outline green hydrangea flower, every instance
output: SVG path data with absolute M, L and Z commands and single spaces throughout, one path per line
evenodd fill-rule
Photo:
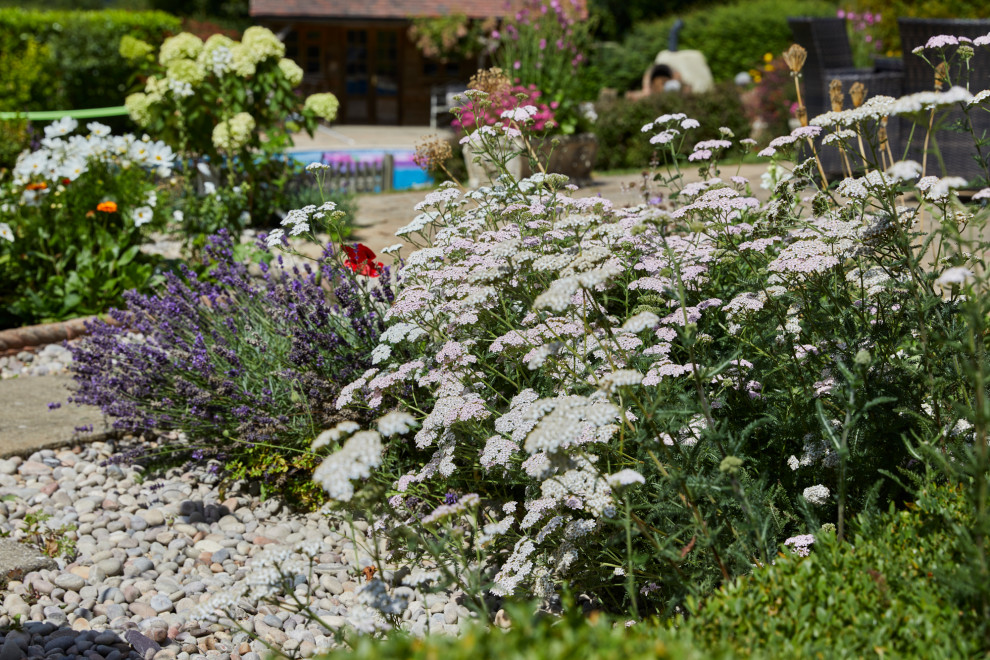
M 185 59 L 179 59 L 171 62 L 167 69 L 167 78 L 186 83 L 195 86 L 201 83 L 206 78 L 206 70 L 196 61 Z
M 336 118 L 339 107 L 339 102 L 333 94 L 329 93 L 312 94 L 305 100 L 304 109 L 327 121 L 332 121 Z
M 162 80 L 160 80 L 154 76 L 149 76 L 146 82 L 145 88 L 145 92 L 149 105 L 157 104 L 162 101 L 169 85 Z
M 126 35 L 121 40 L 119 47 L 119 52 L 122 57 L 130 61 L 138 60 L 146 57 L 154 51 L 154 47 L 150 44 L 142 40 Z
M 269 58 L 280 58 L 284 57 L 285 51 L 285 47 L 275 34 L 268 29 L 260 26 L 253 26 L 246 29 L 242 37 L 242 44 L 253 54 L 256 63 Z
M 212 63 L 212 56 L 215 51 L 221 48 L 233 49 L 238 43 L 238 42 L 222 34 L 214 34 L 209 37 L 204 44 L 201 52 L 199 56 L 199 62 L 208 68 Z
M 202 40 L 198 37 L 189 33 L 185 32 L 169 38 L 164 41 L 159 52 L 159 62 L 162 66 L 167 67 L 172 62 L 178 59 L 186 59 L 195 60 L 201 51 L 203 46 Z
M 236 151 L 247 145 L 250 140 L 256 125 L 254 118 L 246 112 L 241 112 L 228 120 L 217 125 L 213 130 L 212 139 L 214 146 L 220 151 Z
M 256 61 L 249 49 L 242 43 L 234 46 L 231 50 L 231 56 L 230 69 L 236 74 L 241 77 L 247 78 L 253 76 L 256 71 Z
M 153 104 L 147 94 L 138 92 L 127 96 L 125 100 L 125 106 L 131 119 L 139 125 L 143 127 L 150 124 L 152 118 L 150 110 Z
M 283 74 L 293 88 L 297 86 L 302 82 L 304 72 L 300 66 L 290 59 L 284 58 L 280 60 L 278 65 Z

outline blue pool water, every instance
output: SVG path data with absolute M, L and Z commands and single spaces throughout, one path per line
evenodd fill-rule
M 305 151 L 294 151 L 290 153 L 293 158 L 305 164 L 320 162 L 331 164 L 337 163 L 360 162 L 381 162 L 386 152 L 385 150 L 365 149 L 349 149 L 351 150 Z M 393 190 L 406 190 L 411 188 L 428 186 L 433 183 L 433 179 L 413 162 L 414 150 L 387 150 L 393 155 L 394 161 Z

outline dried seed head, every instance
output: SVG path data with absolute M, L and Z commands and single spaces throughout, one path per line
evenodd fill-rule
M 840 112 L 843 110 L 844 100 L 844 94 L 841 81 L 837 79 L 833 79 L 830 84 L 829 91 L 832 111 L 836 112 Z
M 802 105 L 797 108 L 796 113 L 797 118 L 801 125 L 805 127 L 809 125 L 808 114 L 807 109 Z
M 495 67 L 490 69 L 480 70 L 469 80 L 468 88 L 485 92 L 491 97 L 497 97 L 507 92 L 511 86 L 511 82 L 507 75 L 499 68 Z
M 860 82 L 855 82 L 850 88 L 849 92 L 852 102 L 854 108 L 857 108 L 861 106 L 865 100 L 867 93 L 867 88 Z
M 783 53 L 783 57 L 787 65 L 794 74 L 799 73 L 805 64 L 807 57 L 807 50 L 798 44 L 793 44 Z
M 445 164 L 453 155 L 451 146 L 449 142 L 440 138 L 436 135 L 431 135 L 424 138 L 422 142 L 416 144 L 413 160 L 415 164 L 427 171 L 434 172 L 441 170 Z

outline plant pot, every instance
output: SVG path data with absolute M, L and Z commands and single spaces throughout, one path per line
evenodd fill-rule
M 468 175 L 468 187 L 474 189 L 491 183 L 500 173 L 496 167 L 482 156 L 470 142 L 466 142 L 462 147 L 463 154 Z M 517 155 L 507 163 L 507 171 L 517 180 L 529 175 L 523 175 L 524 164 L 528 166 L 523 156 Z M 523 149 L 522 141 L 517 138 L 514 142 L 513 149 L 518 151 Z
M 586 185 L 592 181 L 591 177 L 598 145 L 597 137 L 590 133 L 568 136 L 552 136 L 536 141 L 533 146 L 541 162 L 545 165 L 547 173 L 555 173 L 567 175 L 575 185 Z M 468 185 L 472 189 L 487 184 L 496 175 L 495 168 L 487 163 L 475 163 L 477 153 L 469 142 L 462 146 L 469 178 Z M 534 171 L 530 166 L 529 157 L 517 156 L 506 165 L 509 172 L 516 180 L 533 175 Z M 524 147 L 521 139 L 516 139 L 516 148 L 521 151 Z

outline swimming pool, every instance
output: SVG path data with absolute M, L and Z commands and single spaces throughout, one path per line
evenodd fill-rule
M 307 164 L 314 162 L 321 162 L 329 164 L 346 163 L 373 163 L 382 161 L 386 153 L 392 154 L 394 159 L 393 190 L 404 190 L 432 185 L 433 179 L 413 162 L 414 150 L 350 149 L 348 150 L 318 150 L 292 151 L 289 155 L 300 162 Z

